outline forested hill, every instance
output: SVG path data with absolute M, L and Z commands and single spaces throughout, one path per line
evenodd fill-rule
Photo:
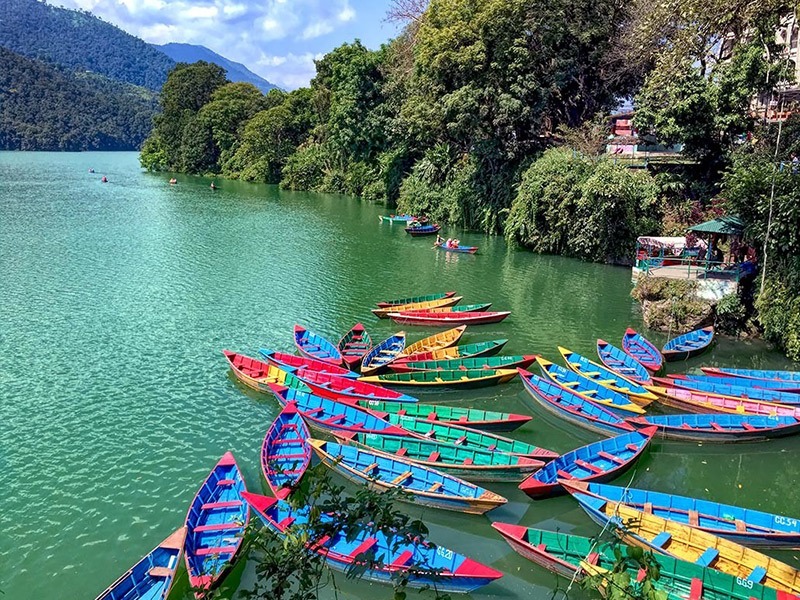
M 0 0 L 0 46 L 27 57 L 57 64 L 73 70 L 91 71 L 113 79 L 145 87 L 155 91 L 159 90 L 166 79 L 167 73 L 175 65 L 174 61 L 153 46 L 86 12 L 69 10 L 52 6 L 36 0 Z
M 112 81 L 99 75 L 82 72 L 73 72 L 16 54 L 0 47 L 0 149 L 43 150 L 126 150 L 137 149 L 148 134 L 156 105 L 155 95 L 147 89 Z

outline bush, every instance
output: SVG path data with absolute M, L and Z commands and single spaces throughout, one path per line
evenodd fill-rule
M 316 190 L 321 187 L 325 176 L 325 155 L 320 145 L 312 142 L 298 148 L 298 150 L 288 158 L 282 172 L 281 187 L 293 190 Z
M 758 297 L 755 304 L 757 309 L 758 319 L 764 330 L 764 337 L 785 351 L 789 358 L 796 361 L 800 361 L 800 295 L 783 276 L 775 276 L 767 279 L 764 291 Z
M 747 318 L 747 312 L 738 294 L 728 294 L 719 301 L 716 306 L 715 327 L 718 332 L 733 335 L 738 333 L 744 328 Z

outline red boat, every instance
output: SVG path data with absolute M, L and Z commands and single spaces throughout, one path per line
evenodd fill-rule
M 511 314 L 510 311 L 484 312 L 459 312 L 441 313 L 426 311 L 405 311 L 396 313 L 389 313 L 389 318 L 400 324 L 428 326 L 445 326 L 449 327 L 457 325 L 471 325 L 495 323 L 502 321 Z
M 360 400 L 379 400 L 401 402 L 418 402 L 416 398 L 384 387 L 361 381 L 339 377 L 306 369 L 301 369 L 293 374 L 311 388 L 315 395 L 332 400 L 352 404 Z

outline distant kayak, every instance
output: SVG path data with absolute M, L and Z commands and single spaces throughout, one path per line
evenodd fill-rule
M 450 252 L 463 253 L 475 254 L 479 248 L 476 246 L 465 246 L 449 247 L 445 244 L 439 243 L 438 242 L 433 245 L 438 249 Z

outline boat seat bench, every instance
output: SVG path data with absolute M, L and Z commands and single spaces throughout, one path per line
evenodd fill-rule
M 368 552 L 371 548 L 377 544 L 377 539 L 373 537 L 370 537 L 365 540 L 351 552 L 350 552 L 349 556 L 354 558 L 360 554 Z
M 237 546 L 224 546 L 226 547 L 221 547 L 201 548 L 195 549 L 193 553 L 196 556 L 206 556 L 211 555 L 232 554 L 237 550 Z
M 650 541 L 651 545 L 659 548 L 663 548 L 671 539 L 671 534 L 667 532 L 661 532 Z
M 707 548 L 703 553 L 695 562 L 697 564 L 704 567 L 709 567 L 719 556 L 719 551 L 714 548 Z

